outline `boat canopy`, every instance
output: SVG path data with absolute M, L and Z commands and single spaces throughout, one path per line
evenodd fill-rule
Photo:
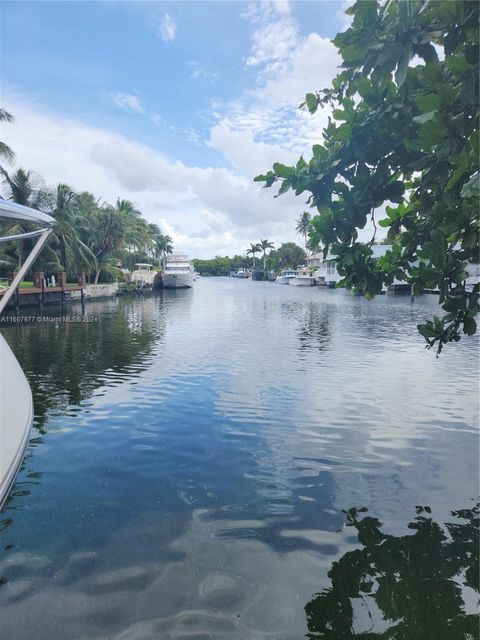
M 22 265 L 13 281 L 3 295 L 0 301 L 0 314 L 1 314 L 20 283 L 38 255 L 43 248 L 53 230 L 55 224 L 55 220 L 52 216 L 34 209 L 11 202 L 0 199 L 0 219 L 19 221 L 37 225 L 37 229 L 12 235 L 0 236 L 0 243 L 9 241 L 18 240 L 39 236 L 38 240 L 27 258 Z

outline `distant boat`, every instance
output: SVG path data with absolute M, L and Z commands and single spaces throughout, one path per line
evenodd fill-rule
M 240 269 L 236 272 L 236 276 L 237 278 L 241 278 L 243 279 L 248 277 L 248 275 L 246 271 L 242 269 Z
M 131 280 L 138 288 L 142 288 L 149 287 L 153 286 L 154 280 L 156 273 L 155 269 L 152 269 L 152 265 L 145 263 L 136 263 L 136 270 L 132 272 L 131 276 Z
M 316 280 L 314 276 L 312 271 L 306 268 L 302 268 L 296 273 L 294 277 L 289 280 L 289 285 L 306 287 L 307 286 L 313 286 L 316 284 Z
M 162 275 L 162 280 L 164 288 L 191 288 L 195 280 L 195 270 L 187 255 L 172 255 L 167 259 L 166 268 Z
M 282 271 L 280 275 L 275 279 L 275 282 L 279 284 L 289 284 L 291 280 L 292 279 L 296 277 L 296 272 L 291 270 L 286 270 L 288 271 Z

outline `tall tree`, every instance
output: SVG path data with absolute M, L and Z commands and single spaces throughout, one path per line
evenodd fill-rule
M 309 231 L 311 222 L 311 217 L 310 212 L 304 211 L 300 217 L 296 221 L 296 231 L 304 237 L 305 248 L 307 248 L 307 235 Z
M 387 2 L 360 0 L 346 11 L 353 17 L 352 26 L 333 40 L 343 60 L 341 71 L 329 89 L 307 94 L 303 104 L 312 114 L 320 107 L 331 109 L 331 117 L 323 133 L 323 143 L 314 145 L 310 161 L 302 157 L 292 168 L 277 162 L 267 174 L 254 178 L 269 187 L 280 182 L 280 194 L 292 189 L 296 194 L 309 193 L 307 203 L 317 211 L 312 220 L 311 240 L 322 242 L 325 252 L 335 253 L 342 284 L 372 297 L 396 278 L 410 283 L 417 294 L 427 289 L 439 289 L 444 315 L 418 327 L 430 347 L 436 345 L 439 353 L 445 344 L 476 332 L 475 316 L 479 309 L 479 285 L 470 294 L 465 290 L 468 263 L 479 261 L 479 200 L 480 190 L 479 163 L 479 3 L 460 0 L 391 0 Z M 372 248 L 378 223 L 387 229 L 392 248 L 382 259 L 374 260 Z M 373 234 L 369 242 L 359 242 L 359 232 L 369 223 Z M 378 209 L 386 211 L 386 217 L 378 221 Z
M 298 245 L 292 242 L 282 243 L 282 245 L 276 250 L 269 253 L 268 260 L 269 264 L 271 264 L 274 270 L 287 269 L 297 269 L 300 265 L 305 264 L 306 258 L 306 252 Z
M 92 223 L 90 231 L 90 243 L 89 247 L 97 261 L 97 267 L 94 281 L 97 285 L 102 270 L 111 270 L 114 268 L 113 259 L 113 253 L 121 248 L 125 235 L 124 218 L 121 212 L 116 208 L 109 205 L 104 205 L 99 208 L 94 216 L 92 216 Z
M 255 270 L 255 255 L 261 251 L 261 247 L 258 243 L 254 244 L 252 243 L 251 242 L 250 247 L 247 251 L 247 255 L 251 255 L 253 259 L 253 267 Z
M 9 174 L 4 168 L 0 166 L 0 173 L 3 184 L 3 191 L 6 198 L 7 199 L 21 205 L 40 210 L 50 210 L 52 203 L 52 194 L 45 186 L 43 179 L 32 171 L 20 168 Z M 17 244 L 18 268 L 22 265 L 26 249 L 31 246 L 31 240 L 22 240 Z M 9 234 L 23 233 L 31 230 L 28 224 L 24 223 L 16 223 L 10 226 Z
M 162 267 L 165 268 L 166 264 L 166 259 L 167 255 L 172 254 L 173 250 L 172 238 L 167 235 L 160 235 L 156 242 L 156 249 L 157 255 L 161 256 L 162 262 Z
M 4 158 L 9 164 L 12 164 L 15 158 L 15 155 L 12 149 L 5 143 L 0 141 L 0 158 Z M 0 122 L 5 122 L 12 123 L 14 119 L 12 115 L 9 112 L 2 108 L 0 108 Z
M 55 218 L 54 237 L 59 244 L 61 267 L 69 274 L 75 272 L 96 268 L 96 257 L 90 249 L 83 241 L 81 237 L 82 232 L 87 222 L 80 212 L 78 195 L 66 184 L 58 184 L 54 192 L 54 205 L 51 215 Z
M 263 270 L 266 271 L 266 250 L 274 247 L 274 243 L 273 243 L 266 239 L 262 239 L 259 244 L 260 248 L 263 252 Z

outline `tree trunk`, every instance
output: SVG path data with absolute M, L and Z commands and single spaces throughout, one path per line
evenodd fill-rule
M 101 271 L 101 267 L 99 267 L 96 272 L 95 277 L 94 284 L 98 284 L 99 276 Z
M 265 273 L 266 270 L 266 253 L 264 250 L 263 257 L 263 269 Z
M 65 243 L 65 239 L 62 235 L 61 238 L 61 249 L 62 255 L 63 269 L 67 275 L 68 270 L 67 269 L 66 246 Z

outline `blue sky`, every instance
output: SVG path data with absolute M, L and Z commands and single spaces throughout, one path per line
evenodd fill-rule
M 16 150 L 18 164 L 39 171 L 49 183 L 66 181 L 78 189 L 87 189 L 110 201 L 118 195 L 132 199 L 150 220 L 158 223 L 174 237 L 176 248 L 197 256 L 238 253 L 263 236 L 277 242 L 295 240 L 294 220 L 304 208 L 302 200 L 291 198 L 273 200 L 273 192 L 261 193 L 251 179 L 256 173 L 268 169 L 274 160 L 293 160 L 317 141 L 327 114 L 312 118 L 296 109 L 306 91 L 326 86 L 335 74 L 338 58 L 330 39 L 344 27 L 343 2 L 278 2 L 2 2 L 0 62 L 3 105 L 15 115 L 16 123 L 2 127 L 2 137 Z

